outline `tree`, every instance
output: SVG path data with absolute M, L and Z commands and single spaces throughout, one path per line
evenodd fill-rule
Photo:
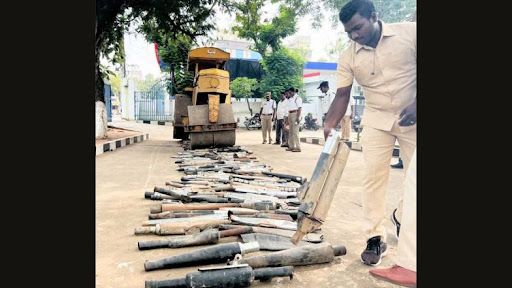
M 150 24 L 142 25 L 142 30 L 146 33 L 146 37 L 148 41 L 157 43 L 158 49 L 158 54 L 161 62 L 160 64 L 162 71 L 170 73 L 171 78 L 167 85 L 167 89 L 170 94 L 183 93 L 183 89 L 187 87 L 191 87 L 193 82 L 193 75 L 187 68 L 188 54 L 194 44 L 195 38 L 185 34 L 174 34 L 167 31 L 163 31 L 159 30 Z
M 283 91 L 291 87 L 301 89 L 303 85 L 303 67 L 305 60 L 300 55 L 282 47 L 280 50 L 275 51 L 263 60 L 263 68 L 265 72 L 265 76 L 261 81 L 259 87 L 260 91 L 265 92 L 271 91 L 273 99 L 277 100 Z
M 119 76 L 116 72 L 116 74 L 111 74 L 109 75 L 109 79 L 111 86 L 111 88 L 115 95 L 119 96 L 120 95 L 120 91 L 121 81 Z
M 302 85 L 304 58 L 301 54 L 306 54 L 306 51 L 300 51 L 295 52 L 283 48 L 281 44 L 282 39 L 295 33 L 297 29 L 296 26 L 298 17 L 308 14 L 313 14 L 313 27 L 319 27 L 321 16 L 320 2 L 311 0 L 274 0 L 270 1 L 260 0 L 242 0 L 235 2 L 234 6 L 236 13 L 236 20 L 237 24 L 232 29 L 239 37 L 253 41 L 253 49 L 259 52 L 262 56 L 265 75 L 261 81 L 258 90 L 261 92 L 271 91 L 274 99 L 277 99 L 282 91 L 292 86 L 300 89 Z M 270 20 L 268 19 L 261 19 L 261 10 L 267 2 L 275 3 L 279 3 L 279 14 Z
M 153 74 L 147 74 L 144 79 L 135 79 L 135 84 L 137 92 L 138 91 L 150 91 L 159 80 L 160 82 L 160 80 L 154 77 Z
M 111 57 L 110 61 L 117 62 L 124 62 L 124 56 L 122 44 L 123 34 L 133 20 L 140 20 L 144 27 L 151 27 L 151 29 L 139 30 L 146 33 L 153 33 L 157 31 L 166 31 L 174 36 L 183 35 L 193 38 L 205 34 L 215 26 L 209 20 L 210 16 L 214 15 L 214 6 L 229 8 L 229 0 L 178 0 L 174 1 L 162 0 L 96 0 L 95 53 L 96 60 L 95 79 L 96 84 L 95 95 L 96 100 L 104 102 L 103 89 L 103 79 L 106 73 L 100 69 L 99 61 L 100 56 Z
M 234 3 L 236 24 L 232 29 L 238 36 L 244 39 L 252 40 L 255 44 L 252 48 L 261 54 L 263 58 L 269 53 L 269 47 L 273 51 L 280 49 L 282 39 L 295 33 L 296 29 L 297 18 L 306 14 L 314 10 L 319 12 L 319 5 L 316 1 L 306 0 L 274 0 L 270 1 L 262 0 L 242 0 Z M 281 3 L 279 7 L 279 14 L 271 20 L 267 19 L 261 19 L 261 10 L 266 2 Z
M 412 18 L 415 13 L 416 9 L 416 0 L 373 0 L 374 5 L 377 12 L 378 18 L 382 20 L 387 23 L 400 22 L 408 20 Z M 344 5 L 351 0 L 325 0 L 325 6 L 329 8 L 339 12 Z M 334 23 L 339 23 L 339 15 L 335 14 L 332 19 Z
M 230 86 L 232 93 L 235 97 L 236 99 L 245 98 L 248 106 L 249 111 L 251 116 L 253 115 L 253 112 L 250 106 L 248 99 L 250 97 L 253 95 L 253 91 L 257 88 L 257 84 L 258 84 L 256 79 L 252 79 L 245 77 L 239 77 L 230 82 Z
M 334 58 L 335 61 L 338 61 L 339 56 L 341 52 L 347 48 L 349 46 L 350 42 L 347 36 L 345 35 L 341 35 L 336 41 L 332 42 L 327 45 L 326 49 L 330 57 Z
M 104 85 L 103 79 L 107 76 L 105 70 L 100 67 L 100 56 L 107 57 L 110 62 L 124 63 L 123 35 L 132 21 L 140 21 L 144 26 L 152 28 L 140 32 L 166 31 L 174 36 L 183 35 L 193 38 L 205 34 L 215 26 L 208 19 L 216 12 L 212 9 L 216 6 L 229 9 L 229 0 L 178 0 L 174 1 L 162 0 L 96 0 L 95 45 L 95 98 L 97 102 L 104 103 L 103 89 Z M 98 113 L 102 114 L 103 129 L 99 129 L 96 137 L 104 137 L 106 133 L 106 115 L 103 104 L 99 106 Z

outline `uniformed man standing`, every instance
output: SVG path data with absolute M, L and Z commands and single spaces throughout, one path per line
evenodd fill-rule
M 362 124 L 362 145 L 366 168 L 362 201 L 364 218 L 366 223 L 367 245 L 361 256 L 361 260 L 368 265 L 378 265 L 387 250 L 386 239 L 387 234 L 383 224 L 386 219 L 386 192 L 390 167 L 389 166 L 395 141 L 399 140 L 400 152 L 406 171 L 416 144 L 416 22 L 405 22 L 388 24 L 377 19 L 375 8 L 370 0 L 351 0 L 341 10 L 339 16 L 349 37 L 354 42 L 341 54 L 337 71 L 337 90 L 335 99 L 332 103 L 325 121 L 324 134 L 326 138 L 345 114 L 349 103 L 352 84 L 355 79 L 363 88 L 366 104 Z M 400 219 L 401 212 L 397 215 Z
M 351 120 L 353 117 L 352 112 L 354 108 L 355 103 L 353 97 L 350 97 L 350 101 L 345 114 L 343 118 L 341 119 L 340 124 L 342 133 L 341 135 L 341 139 L 346 141 L 350 140 L 351 124 Z M 336 94 L 330 91 L 329 90 L 329 85 L 328 81 L 322 81 L 318 88 L 321 92 L 325 94 L 324 99 L 328 103 L 332 103 Z
M 284 111 L 283 126 L 283 142 L 280 147 L 289 147 L 289 143 L 290 139 L 289 135 L 289 131 L 288 116 L 288 106 L 290 95 L 289 91 L 285 90 L 284 92 L 285 100 L 282 101 Z
M 324 126 L 325 116 L 326 116 L 331 103 L 334 100 L 335 94 L 334 92 L 329 90 L 329 85 L 328 81 L 322 81 L 318 87 L 324 95 L 320 96 L 320 100 L 319 102 L 321 106 L 322 120 L 322 126 Z
M 289 139 L 288 143 L 289 147 L 285 150 L 295 152 L 301 152 L 299 138 L 299 130 L 300 118 L 302 106 L 302 99 L 298 96 L 296 89 L 292 87 L 287 90 L 290 96 L 288 100 L 288 114 L 287 123 L 284 124 L 289 126 Z
M 265 92 L 265 99 L 262 104 L 260 111 L 260 117 L 262 124 L 262 130 L 263 140 L 262 145 L 267 143 L 266 139 L 268 134 L 269 139 L 268 144 L 272 143 L 271 133 L 272 127 L 272 123 L 274 119 L 276 110 L 276 103 L 271 97 L 271 92 Z
M 276 119 L 276 141 L 272 144 L 280 145 L 278 144 L 284 143 L 282 144 L 287 143 L 287 136 L 284 132 L 284 119 L 285 113 L 287 110 L 286 104 L 287 106 L 286 98 L 284 90 L 281 94 L 281 98 L 279 103 L 277 104 Z

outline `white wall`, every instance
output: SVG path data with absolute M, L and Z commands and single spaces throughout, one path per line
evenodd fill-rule
M 121 84 L 121 95 L 122 115 L 122 119 L 129 120 L 134 120 L 135 118 L 134 113 L 134 109 L 135 93 L 134 95 L 135 89 L 135 84 L 133 79 L 123 80 L 128 82 L 122 82 L 126 84 L 128 84 L 128 88 Z
M 235 121 L 238 121 L 238 125 L 239 125 L 243 126 L 244 120 L 245 122 L 245 117 L 246 117 L 250 118 L 251 116 L 245 99 L 241 99 L 240 101 L 236 101 L 236 99 L 232 98 L 233 102 L 232 103 L 233 110 Z M 254 116 L 254 113 L 259 113 L 261 106 L 261 99 L 259 98 L 250 98 L 249 100 L 249 104 L 252 109 Z
M 174 106 L 175 100 L 173 99 L 168 99 L 170 98 L 166 96 L 165 108 L 166 114 L 170 115 L 171 122 L 174 122 Z

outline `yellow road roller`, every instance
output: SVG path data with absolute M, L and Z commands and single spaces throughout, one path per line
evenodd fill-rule
M 174 138 L 179 139 L 183 139 L 190 138 L 190 145 L 191 149 L 196 149 L 214 147 L 225 147 L 235 145 L 236 139 L 236 134 L 235 130 L 237 125 L 235 120 L 231 103 L 231 92 L 229 86 L 229 72 L 224 69 L 225 64 L 230 58 L 230 54 L 218 48 L 212 47 L 201 47 L 190 51 L 188 57 L 188 70 L 192 72 L 194 76 L 193 87 L 188 87 L 184 89 L 185 93 L 176 95 L 175 102 L 175 110 Z

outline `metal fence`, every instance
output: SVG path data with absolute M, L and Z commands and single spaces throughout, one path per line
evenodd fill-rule
M 165 106 L 169 106 L 169 101 L 166 101 L 167 94 L 164 91 L 165 87 L 161 84 L 157 83 L 148 91 L 135 91 L 135 120 L 160 121 L 171 121 L 171 117 L 170 108 Z

